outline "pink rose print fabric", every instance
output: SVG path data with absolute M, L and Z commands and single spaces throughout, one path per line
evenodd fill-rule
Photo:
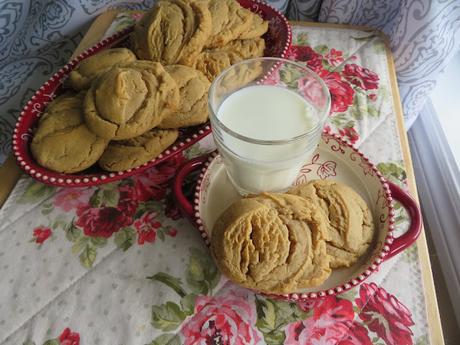
M 262 344 L 262 336 L 258 330 L 254 327 L 256 320 L 256 313 L 254 305 L 248 301 L 248 292 L 244 290 L 236 287 L 226 291 L 225 295 L 221 296 L 201 296 L 197 297 L 195 305 L 195 313 L 189 320 L 184 323 L 181 329 L 181 333 L 184 338 L 184 345 L 191 345 L 200 344 L 204 345 L 213 344 L 230 344 L 234 345 L 253 344 Z
M 356 304 L 361 310 L 359 314 L 359 318 L 368 325 L 368 328 L 384 340 L 387 345 L 413 345 L 412 336 L 413 334 L 410 327 L 414 325 L 410 311 L 391 294 L 379 287 L 374 283 L 367 284 L 363 283 L 360 288 L 359 293 L 359 298 L 355 299 Z
M 58 339 L 60 344 L 61 345 L 80 345 L 80 336 L 78 333 L 71 331 L 71 329 L 70 328 L 66 328 L 61 334 Z
M 41 226 L 40 227 L 36 227 L 33 231 L 33 241 L 38 244 L 40 245 L 42 244 L 52 236 L 52 231 L 50 228 Z
M 353 55 L 347 56 L 343 51 L 333 48 L 329 49 L 326 45 L 321 45 L 314 48 L 308 45 L 308 40 L 305 40 L 306 35 L 296 39 L 288 54 L 288 58 L 302 62 L 309 68 L 320 76 L 329 89 L 331 100 L 330 117 L 328 122 L 336 127 L 335 132 L 353 144 L 359 141 L 360 137 L 357 127 L 357 122 L 368 116 L 375 116 L 379 113 L 373 104 L 377 102 L 379 97 L 379 85 L 380 79 L 378 75 L 370 69 L 353 62 L 357 57 Z M 313 104 L 317 104 L 320 96 L 320 85 L 314 85 L 312 81 L 304 80 L 299 82 L 298 86 L 304 96 Z
M 359 344 L 366 345 L 371 344 L 369 337 L 367 336 L 367 332 L 360 334 L 360 338 L 357 338 L 353 332 L 360 325 L 354 325 L 353 319 L 354 315 L 352 302 L 338 299 L 328 295 L 325 299 L 310 303 L 300 303 L 299 307 L 306 311 L 313 310 L 313 316 L 305 320 L 292 323 L 286 328 L 286 340 L 284 344 L 291 344 L 314 345 L 320 344 L 327 345 L 345 345 L 351 341 L 351 344 Z
M 61 188 L 57 193 L 54 199 L 55 206 L 61 209 L 66 212 L 73 210 L 88 204 L 90 198 L 92 194 L 91 188 Z
M 377 89 L 378 85 L 379 77 L 373 72 L 368 69 L 353 63 L 354 64 L 345 64 L 343 74 L 346 80 L 362 89 L 367 90 Z
M 124 208 L 107 207 L 95 208 L 88 205 L 77 208 L 77 213 L 78 219 L 75 224 L 83 229 L 85 235 L 92 237 L 100 237 L 107 238 L 111 237 L 113 233 L 117 232 L 121 227 L 130 225 L 132 223 L 132 219 L 130 215 L 124 212 L 123 213 Z
M 354 90 L 346 80 L 344 80 L 338 72 L 329 72 L 325 70 L 318 71 L 320 77 L 321 77 L 329 89 L 331 96 L 331 112 L 343 112 L 347 110 L 353 103 L 355 92 Z

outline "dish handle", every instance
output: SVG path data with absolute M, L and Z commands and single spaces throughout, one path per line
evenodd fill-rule
M 401 203 L 409 215 L 410 223 L 409 229 L 405 233 L 398 237 L 395 237 L 384 260 L 388 260 L 413 244 L 417 239 L 421 232 L 422 226 L 422 218 L 420 210 L 414 198 L 397 185 L 389 181 L 388 183 L 393 199 Z
M 183 213 L 191 219 L 194 220 L 194 216 L 195 212 L 191 201 L 187 198 L 183 192 L 183 187 L 186 177 L 190 175 L 193 172 L 201 169 L 208 160 L 210 154 L 206 154 L 188 161 L 180 168 L 173 181 L 172 187 L 174 196 L 179 206 Z

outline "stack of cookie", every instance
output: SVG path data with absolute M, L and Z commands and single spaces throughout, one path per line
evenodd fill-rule
M 64 173 L 75 173 L 86 169 L 97 163 L 103 169 L 109 171 L 121 171 L 139 166 L 155 158 L 176 140 L 179 133 L 177 129 L 204 123 L 208 120 L 207 94 L 211 82 L 220 71 L 234 63 L 246 58 L 262 56 L 265 46 L 262 36 L 268 29 L 268 22 L 240 6 L 236 0 L 161 0 L 135 27 L 131 41 L 133 51 L 126 48 L 115 48 L 104 50 L 82 61 L 70 74 L 66 84 L 72 89 L 52 101 L 43 114 L 31 144 L 31 152 L 39 164 L 51 170 Z
M 240 285 L 266 293 L 287 293 L 298 292 L 305 288 L 320 286 L 330 276 L 332 269 L 352 266 L 368 250 L 374 236 L 372 216 L 366 203 L 356 192 L 346 185 L 333 181 L 314 180 L 307 184 L 294 187 L 285 194 L 266 193 L 242 199 L 231 205 L 218 219 L 213 227 L 211 239 L 211 252 L 218 266 L 227 277 Z
M 133 36 L 133 50 L 139 58 L 160 62 L 165 65 L 180 64 L 196 68 L 205 74 L 211 82 L 224 69 L 235 63 L 245 59 L 264 56 L 265 42 L 262 36 L 268 31 L 268 23 L 259 16 L 240 6 L 236 0 L 217 0 L 201 1 L 179 0 L 160 0 L 150 13 L 146 15 L 135 28 Z

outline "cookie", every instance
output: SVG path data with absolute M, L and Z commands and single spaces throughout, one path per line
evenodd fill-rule
M 91 83 L 95 78 L 109 69 L 117 63 L 125 63 L 135 61 L 136 57 L 132 51 L 126 48 L 110 48 L 102 51 L 80 62 L 76 69 L 70 72 L 68 82 L 71 87 L 75 90 L 81 90 L 88 89 Z
M 239 38 L 242 33 L 248 31 L 252 24 L 252 13 L 248 10 L 244 8 L 235 0 L 209 0 L 209 7 L 211 14 L 212 22 L 219 22 L 212 28 L 213 34 L 209 39 L 205 46 L 207 48 L 213 48 L 224 47 L 229 42 Z M 227 15 L 222 15 L 222 13 L 227 13 Z M 223 10 L 222 7 L 226 7 Z
M 238 38 L 239 39 L 253 39 L 258 38 L 265 34 L 268 30 L 268 21 L 263 20 L 263 18 L 258 15 L 251 12 L 251 25 L 249 29 L 241 34 Z
M 216 95 L 228 94 L 240 89 L 249 85 L 253 85 L 257 80 L 261 80 L 264 75 L 264 69 L 262 63 L 259 61 L 254 61 L 251 63 L 247 63 L 237 64 L 233 66 L 231 70 L 226 73 L 221 79 L 219 83 L 219 87 L 217 91 L 216 90 Z
M 211 15 L 212 23 L 211 33 L 208 41 L 214 40 L 212 39 L 223 30 L 224 26 L 229 20 L 229 7 L 226 1 L 212 0 L 208 2 L 208 7 Z M 209 42 L 206 43 L 209 44 Z
M 204 73 L 209 80 L 212 81 L 225 69 L 236 63 L 246 59 L 264 56 L 265 42 L 261 37 L 260 39 L 250 40 L 237 40 L 230 42 L 225 48 L 204 51 L 195 59 L 193 67 Z
M 65 112 L 71 109 L 80 109 L 82 106 L 82 101 L 83 103 L 85 93 L 83 92 L 76 94 L 70 91 L 62 94 L 58 96 L 47 105 L 45 110 L 39 119 L 39 123 L 43 122 L 44 120 L 52 114 L 61 112 Z M 69 121 L 75 120 L 77 126 L 80 121 L 75 117 L 71 117 Z M 64 126 L 68 124 L 63 123 Z M 71 126 L 74 124 L 70 124 Z
M 202 72 L 206 76 L 208 80 L 212 82 L 223 70 L 229 67 L 235 62 L 239 61 L 239 57 L 235 54 L 224 51 L 217 50 L 215 51 L 205 51 L 198 55 L 194 63 L 194 68 Z
M 141 59 L 156 61 L 160 62 L 164 65 L 177 64 L 190 65 L 195 58 L 202 50 L 211 33 L 212 27 L 211 15 L 206 3 L 201 1 L 171 0 L 167 1 L 161 0 L 154 7 L 150 12 L 146 14 L 140 22 L 135 26 L 132 38 L 133 48 L 137 56 Z
M 103 74 L 92 84 L 85 98 L 84 107 L 85 120 L 89 128 L 96 134 L 106 139 L 113 140 L 122 140 L 137 137 L 156 126 L 167 116 L 177 109 L 179 102 L 179 90 L 174 80 L 164 69 L 160 63 L 149 61 L 136 61 L 126 64 L 119 64 Z
M 326 221 L 322 212 L 304 199 L 294 195 L 265 193 L 258 196 L 242 199 L 231 205 L 217 220 L 213 228 L 211 238 L 211 251 L 217 265 L 228 278 L 240 285 L 266 293 L 286 293 L 295 292 L 302 288 L 319 285 L 330 276 L 329 258 L 326 254 L 326 244 L 323 237 Z
M 361 255 L 365 253 L 372 241 L 374 233 L 374 229 L 372 215 L 365 201 L 351 188 L 341 183 L 330 180 L 316 180 L 304 185 L 293 187 L 288 193 L 303 197 L 322 209 L 328 220 L 327 229 L 327 251 L 331 258 L 331 267 L 334 268 L 353 265 Z
M 264 39 L 260 38 L 254 38 L 256 39 L 235 40 L 228 43 L 222 50 L 230 53 L 231 52 L 237 55 L 241 59 L 239 60 L 261 57 L 264 55 L 265 43 Z
M 72 95 L 66 94 L 58 97 L 50 103 L 40 120 L 30 146 L 31 152 L 33 156 L 40 165 L 54 171 L 64 173 L 75 173 L 86 169 L 93 165 L 99 159 L 107 145 L 108 141 L 101 138 L 90 131 L 84 122 L 83 117 L 82 103 L 84 94 Z
M 192 126 L 207 122 L 209 112 L 208 107 L 208 90 L 210 85 L 209 81 L 203 73 L 193 68 L 180 65 L 165 66 L 166 71 L 170 74 L 175 81 L 179 89 L 180 98 L 180 102 L 178 110 L 165 118 L 158 126 L 160 128 L 175 128 Z
M 155 128 L 138 137 L 130 139 L 110 142 L 107 148 L 98 161 L 99 166 L 105 170 L 112 171 L 121 171 L 134 168 L 143 164 L 155 158 L 168 147 L 175 142 L 178 136 L 178 130 L 169 130 L 157 129 Z

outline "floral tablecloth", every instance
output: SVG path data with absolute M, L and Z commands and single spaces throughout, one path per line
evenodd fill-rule
M 271 300 L 229 283 L 217 270 L 199 234 L 187 220 L 182 218 L 173 201 L 169 184 L 178 167 L 186 160 L 214 149 L 212 138 L 208 137 L 174 159 L 134 177 L 118 182 L 90 188 L 52 188 L 23 176 L 0 212 L 0 344 L 51 345 L 106 344 L 117 345 L 140 344 L 238 344 L 417 345 L 429 344 L 429 333 L 419 260 L 416 245 L 383 264 L 380 271 L 358 287 L 341 295 L 298 304 Z M 389 70 L 384 41 L 376 32 L 353 29 L 335 29 L 294 25 L 291 58 L 304 62 L 323 77 L 332 94 L 332 109 L 327 128 L 340 134 L 360 148 L 390 180 L 404 185 L 406 177 L 398 134 Z M 138 16 L 120 15 L 110 28 L 107 35 L 132 22 Z M 400 232 L 407 226 L 405 211 L 397 207 L 397 221 Z

